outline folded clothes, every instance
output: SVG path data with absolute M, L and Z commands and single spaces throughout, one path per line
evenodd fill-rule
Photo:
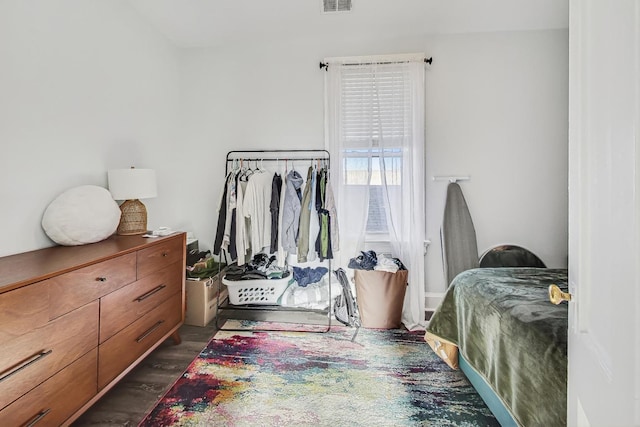
M 279 301 L 280 305 L 287 307 L 294 307 L 312 309 L 327 309 L 336 297 L 342 293 L 342 289 L 335 276 L 332 273 L 331 278 L 330 290 L 329 287 L 329 275 L 325 275 L 319 282 L 310 284 L 304 288 L 297 285 L 293 284 L 286 289 Z

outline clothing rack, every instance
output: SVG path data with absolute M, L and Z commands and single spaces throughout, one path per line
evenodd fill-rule
M 267 162 L 310 161 L 324 161 L 329 171 L 330 169 L 330 156 L 327 150 L 312 149 L 308 150 L 302 149 L 293 149 L 291 150 L 239 150 L 229 151 L 226 156 L 225 169 L 225 177 L 229 171 L 229 166 L 236 161 L 261 162 L 267 161 Z
M 266 322 L 291 323 L 284 320 L 269 320 L 274 317 L 290 317 L 295 313 L 305 313 L 311 316 L 326 316 L 326 324 L 308 323 L 309 326 L 313 325 L 317 327 L 307 330 L 293 329 L 300 332 L 328 332 L 331 327 L 332 315 L 331 311 L 332 305 L 331 280 L 332 272 L 332 261 L 330 258 L 325 261 L 328 262 L 328 305 L 326 309 L 319 309 L 288 307 L 276 305 L 231 305 L 228 299 L 221 301 L 220 296 L 222 285 L 222 271 L 219 270 L 216 321 L 217 330 L 234 331 L 282 331 L 282 328 L 266 328 L 252 329 L 224 328 L 224 321 L 231 319 L 258 320 Z M 328 176 L 330 168 L 330 155 L 327 150 L 315 149 L 299 149 L 283 150 L 276 149 L 272 150 L 234 150 L 227 152 L 225 164 L 225 178 L 236 162 L 255 162 L 256 168 L 264 162 L 272 163 L 277 162 L 292 162 L 290 169 L 294 167 L 296 162 L 306 161 L 313 162 L 319 162 L 326 167 Z M 296 325 L 305 324 L 302 320 L 295 320 Z M 221 254 L 227 259 L 227 252 L 223 249 Z M 239 317 L 229 317 L 225 314 L 235 314 Z

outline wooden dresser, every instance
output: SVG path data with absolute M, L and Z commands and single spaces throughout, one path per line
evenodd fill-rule
M 177 331 L 184 321 L 184 291 L 186 240 L 185 233 L 175 233 L 167 237 L 145 238 L 138 236 L 113 236 L 102 242 L 82 246 L 68 247 L 58 246 L 0 258 L 0 426 L 56 426 L 69 424 L 101 397 L 163 341 L 171 336 L 177 344 L 181 341 Z

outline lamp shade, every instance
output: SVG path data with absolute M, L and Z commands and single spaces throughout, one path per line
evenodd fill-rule
M 154 170 L 150 169 L 143 169 L 132 168 L 128 169 L 116 169 L 108 171 L 108 186 L 114 200 L 131 200 L 157 197 L 156 175 Z

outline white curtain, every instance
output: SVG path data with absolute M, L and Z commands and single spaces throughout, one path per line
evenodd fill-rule
M 425 218 L 425 157 L 424 149 L 425 87 L 424 64 L 423 60 L 395 61 L 375 61 L 388 63 L 366 63 L 354 65 L 351 58 L 350 63 L 330 62 L 325 79 L 325 141 L 332 160 L 332 181 L 338 210 L 341 240 L 340 252 L 335 256 L 339 266 L 346 268 L 348 261 L 362 250 L 374 248 L 384 242 L 390 247 L 392 256 L 399 258 L 409 270 L 409 283 L 404 303 L 403 322 L 408 329 L 425 329 L 425 285 L 424 262 Z M 370 199 L 375 207 L 370 208 Z

